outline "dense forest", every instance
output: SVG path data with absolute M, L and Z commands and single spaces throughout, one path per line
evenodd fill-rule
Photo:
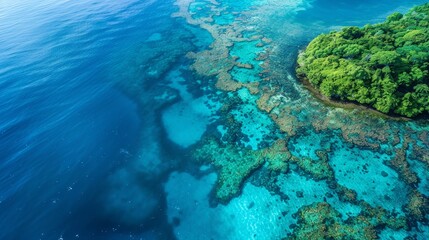
M 373 25 L 367 25 L 362 28 L 354 27 L 346 27 L 342 30 L 320 35 L 314 39 L 298 57 L 298 63 L 297 74 L 306 77 L 312 85 L 324 95 L 332 99 L 350 101 L 370 106 L 384 113 L 393 113 L 409 117 L 413 117 L 429 112 L 429 3 L 411 9 L 406 15 L 395 13 L 387 17 L 385 22 Z

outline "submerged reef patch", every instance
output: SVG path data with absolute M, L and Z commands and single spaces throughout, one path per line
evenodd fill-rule
M 283 226 L 287 225 L 289 218 L 284 217 L 284 213 L 288 211 L 288 206 L 277 196 L 273 196 L 269 191 L 262 187 L 258 187 L 251 184 L 245 184 L 241 195 L 233 199 L 226 205 L 220 204 L 214 207 L 210 205 L 209 194 L 210 188 L 207 186 L 214 186 L 216 179 L 216 174 L 212 174 L 206 175 L 198 179 L 187 173 L 173 172 L 165 185 L 165 189 L 167 196 L 168 214 L 169 222 L 173 225 L 175 234 L 178 240 L 203 239 L 228 239 L 237 240 L 250 238 L 263 240 L 280 239 L 288 232 Z
M 386 225 L 390 228 L 395 229 L 407 228 L 405 218 L 401 217 L 398 218 L 390 216 L 387 212 L 381 209 L 376 209 L 372 208 L 364 210 L 358 216 L 350 217 L 346 220 L 343 220 L 340 213 L 329 204 L 324 202 L 310 204 L 302 208 L 298 212 L 298 225 L 292 236 L 291 236 L 286 239 L 313 239 L 317 240 L 328 239 L 378 239 L 377 234 L 377 227 Z
M 207 124 L 207 130 L 200 140 L 189 149 L 197 164 L 212 166 L 217 174 L 217 178 L 211 176 L 208 187 L 213 187 L 212 195 L 207 191 L 200 193 L 206 202 L 215 199 L 219 204 L 214 209 L 228 209 L 240 201 L 241 212 L 227 216 L 228 222 L 246 221 L 238 217 L 254 219 L 251 215 L 242 216 L 244 210 L 251 212 L 261 206 L 256 202 L 241 202 L 248 198 L 248 191 L 262 194 L 266 199 L 257 199 L 262 202 L 275 202 L 275 206 L 283 211 L 275 222 L 282 225 L 283 232 L 276 229 L 276 240 L 288 236 L 292 239 L 375 239 L 390 231 L 404 233 L 408 238 L 427 226 L 427 198 L 422 189 L 428 184 L 423 179 L 428 174 L 418 168 L 429 165 L 429 128 L 426 122 L 412 122 L 400 121 L 356 109 L 346 109 L 325 105 L 318 101 L 294 78 L 293 70 L 284 68 L 294 56 L 280 39 L 261 26 L 268 27 L 273 19 L 267 15 L 292 14 L 305 4 L 299 1 L 232 1 L 177 0 L 178 12 L 172 16 L 184 18 L 188 24 L 206 30 L 214 39 L 208 48 L 188 50 L 187 57 L 192 63 L 191 69 L 196 77 L 207 80 L 209 92 L 222 98 L 222 105 L 217 113 L 219 117 Z M 239 231 L 228 226 L 232 235 L 246 238 L 265 239 L 259 235 L 253 236 L 251 231 L 243 230 L 247 235 L 234 235 Z M 215 220 L 214 226 L 226 218 L 208 210 Z M 176 237 L 186 239 L 180 233 L 186 231 L 178 222 Z M 214 227 L 207 236 L 225 236 Z M 297 26 L 290 31 L 304 31 Z M 260 218 L 272 219 L 267 213 Z M 190 177 L 185 178 L 191 182 L 198 181 Z M 173 211 L 175 216 L 181 214 L 179 210 Z M 182 174 L 173 174 L 169 177 L 176 177 Z M 196 236 L 187 231 L 188 236 Z M 253 232 L 263 231 L 255 228 Z M 173 180 L 167 184 L 173 186 Z M 274 208 L 266 207 L 274 212 Z
M 103 205 L 104 212 L 114 223 L 133 227 L 137 226 L 148 220 L 149 216 L 153 213 L 159 203 L 159 201 L 154 193 L 142 183 L 139 182 L 136 174 L 128 169 L 120 169 L 113 174 L 108 180 L 108 187 L 106 191 L 103 195 L 101 201 Z
M 220 143 L 215 138 L 207 138 L 201 145 L 195 149 L 194 154 L 195 159 L 200 162 L 205 164 L 210 163 L 214 165 L 219 171 L 219 180 L 218 178 L 215 194 L 217 199 L 222 202 L 226 203 L 239 193 L 244 180 L 255 170 L 261 166 L 266 160 L 269 164 L 269 168 L 275 171 L 287 171 L 288 163 L 291 156 L 286 147 L 285 142 L 280 140 L 271 146 L 271 147 L 259 150 L 251 150 L 247 148 L 241 148 L 234 145 L 227 145 Z
M 171 71 L 169 75 L 166 78 L 169 87 L 176 89 L 179 93 L 180 101 L 172 105 L 163 111 L 162 117 L 162 121 L 170 140 L 171 140 L 182 147 L 186 148 L 200 140 L 201 137 L 206 130 L 207 126 L 217 118 L 215 114 L 221 105 L 217 100 L 214 94 L 203 95 L 199 97 L 195 97 L 188 91 L 186 82 L 181 73 L 180 69 L 176 69 L 175 71 Z

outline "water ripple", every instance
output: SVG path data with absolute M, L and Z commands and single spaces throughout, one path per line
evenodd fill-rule
M 0 2 L 0 170 L 0 225 L 2 229 L 0 239 L 22 239 L 35 238 L 30 233 L 45 231 L 50 232 L 60 232 L 57 219 L 64 219 L 76 206 L 72 206 L 73 202 L 89 194 L 83 195 L 91 185 L 90 179 L 94 180 L 109 171 L 110 167 L 116 160 L 120 149 L 127 148 L 136 141 L 139 126 L 134 104 L 113 88 L 106 70 L 113 60 L 108 58 L 110 50 L 129 36 L 145 30 L 144 25 L 166 15 L 156 15 L 152 17 L 145 12 L 155 1 L 124 0 L 120 1 L 105 1 L 97 0 L 83 1 L 61 0 L 23 1 L 6 0 Z M 76 182 L 80 182 L 79 190 L 65 194 Z M 37 220 L 45 223 L 37 225 Z

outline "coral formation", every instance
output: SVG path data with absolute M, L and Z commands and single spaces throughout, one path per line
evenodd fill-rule
M 397 171 L 400 176 L 404 181 L 406 183 L 412 186 L 416 186 L 419 182 L 419 180 L 417 176 L 414 172 L 411 171 L 409 164 L 407 161 L 406 151 L 408 147 L 409 141 L 409 136 L 405 136 L 405 140 L 404 140 L 402 148 L 399 148 L 395 150 L 395 155 L 393 159 L 389 161 L 386 161 L 386 165 L 390 166 Z
M 179 7 L 179 11 L 172 16 L 177 17 L 183 17 L 190 25 L 196 25 L 210 33 L 214 40 L 209 49 L 198 52 L 190 52 L 186 55 L 194 61 L 191 67 L 199 74 L 205 76 L 215 76 L 218 81 L 216 85 L 219 89 L 226 91 L 235 91 L 247 83 L 252 82 L 248 78 L 252 75 L 257 77 L 253 79 L 258 80 L 258 75 L 264 70 L 260 62 L 265 51 L 266 45 L 270 40 L 265 37 L 258 35 L 244 37 L 243 32 L 247 30 L 244 26 L 239 23 L 246 18 L 241 18 L 235 19 L 235 14 L 231 13 L 233 21 L 226 21 L 227 24 L 217 24 L 215 19 L 219 19 L 223 10 L 215 0 L 204 4 L 211 4 L 209 16 L 203 17 L 197 17 L 195 12 L 190 11 L 190 5 L 197 2 L 193 0 L 180 0 L 175 3 Z M 239 75 L 232 73 L 241 73 Z
M 416 190 L 412 190 L 408 195 L 409 201 L 406 207 L 405 206 L 405 211 L 414 219 L 412 220 L 421 221 L 426 220 L 427 222 L 427 216 L 429 213 L 429 198 Z
M 406 224 L 405 219 L 400 217 L 395 219 L 388 213 L 386 211 L 379 208 L 373 208 L 366 206 L 367 209 L 363 209 L 361 214 L 355 217 L 351 217 L 344 221 L 340 213 L 326 202 L 314 203 L 308 206 L 301 208 L 298 212 L 298 225 L 291 236 L 286 239 L 378 239 L 377 232 L 377 228 L 386 225 L 391 228 L 395 229 L 406 228 Z
M 253 171 L 262 165 L 266 161 L 269 163 L 268 168 L 274 171 L 286 172 L 288 168 L 288 162 L 291 156 L 285 145 L 285 142 L 281 140 L 276 142 L 270 147 L 256 151 L 229 145 L 224 145 L 215 140 L 217 139 L 209 138 L 204 141 L 201 146 L 197 147 L 194 152 L 194 156 L 197 161 L 204 163 L 212 163 L 219 171 L 219 178 L 217 182 L 216 192 L 215 194 L 217 199 L 224 203 L 228 202 L 233 197 L 239 193 L 243 182 L 249 175 Z
M 268 169 L 272 171 L 283 172 L 287 172 L 288 170 L 288 166 L 290 159 L 291 161 L 292 156 L 288 149 L 287 150 L 286 141 L 284 140 L 278 140 L 270 147 L 264 150 L 263 154 L 266 158 L 268 163 Z
M 314 160 L 310 158 L 306 157 L 300 158 L 295 157 L 291 160 L 298 165 L 300 169 L 302 169 L 306 174 L 310 174 L 314 179 L 319 180 L 326 180 L 330 181 L 334 180 L 334 173 L 332 169 L 329 164 L 326 152 L 321 151 L 317 151 L 316 153 L 319 158 L 318 160 Z
M 228 146 L 223 146 L 214 139 L 207 139 L 194 153 L 194 157 L 199 161 L 203 163 L 212 163 L 219 171 L 219 177 L 216 189 L 216 197 L 222 202 L 228 202 L 231 198 L 239 193 L 243 181 L 252 171 L 261 166 L 264 161 L 264 156 L 259 152 L 255 152 L 245 149 L 241 150 L 234 146 L 226 145 Z
M 281 193 L 280 187 L 289 183 L 276 183 L 279 176 L 289 179 L 298 174 L 305 185 L 312 180 L 312 184 L 327 192 L 312 199 L 307 192 L 300 190 L 292 191 L 294 201 L 303 201 L 299 207 L 314 203 L 299 210 L 297 214 L 299 220 L 291 239 L 376 239 L 382 229 L 406 230 L 415 223 L 424 223 L 427 212 L 427 199 L 419 190 L 412 191 L 419 183 L 419 176 L 411 165 L 417 161 L 429 166 L 429 141 L 424 124 L 415 124 L 355 109 L 347 109 L 324 105 L 314 99 L 292 76 L 281 70 L 283 62 L 275 59 L 279 46 L 278 42 L 259 28 L 254 19 L 269 8 L 268 4 L 255 5 L 251 8 L 244 8 L 250 4 L 239 4 L 235 6 L 235 2 L 190 0 L 178 0 L 179 12 L 173 16 L 184 18 L 189 24 L 205 30 L 214 38 L 208 49 L 188 51 L 187 57 L 192 60 L 192 69 L 197 75 L 207 78 L 223 99 L 219 119 L 215 124 L 215 133 L 207 133 L 201 142 L 193 148 L 193 157 L 200 163 L 214 166 L 218 174 L 214 195 L 220 203 L 228 204 L 231 199 L 238 196 L 245 180 L 252 175 L 252 181 L 267 188 L 275 196 L 280 195 L 284 202 L 289 198 Z M 345 206 L 354 210 L 341 212 L 339 208 Z M 288 1 L 268 0 L 280 4 Z M 409 192 L 408 196 L 398 196 L 405 191 Z M 233 12 L 234 6 L 241 9 Z M 330 203 L 316 203 L 324 200 Z

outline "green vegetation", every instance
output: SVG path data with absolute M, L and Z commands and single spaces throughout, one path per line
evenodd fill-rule
M 339 31 L 323 34 L 314 39 L 303 53 L 299 55 L 297 73 L 306 77 L 312 85 L 318 89 L 322 94 L 333 99 L 351 101 L 370 106 L 384 113 L 392 113 L 412 117 L 429 112 L 429 3 L 411 9 L 407 14 L 395 13 L 389 16 L 385 22 L 374 25 L 367 25 L 362 28 L 354 27 L 347 27 Z

